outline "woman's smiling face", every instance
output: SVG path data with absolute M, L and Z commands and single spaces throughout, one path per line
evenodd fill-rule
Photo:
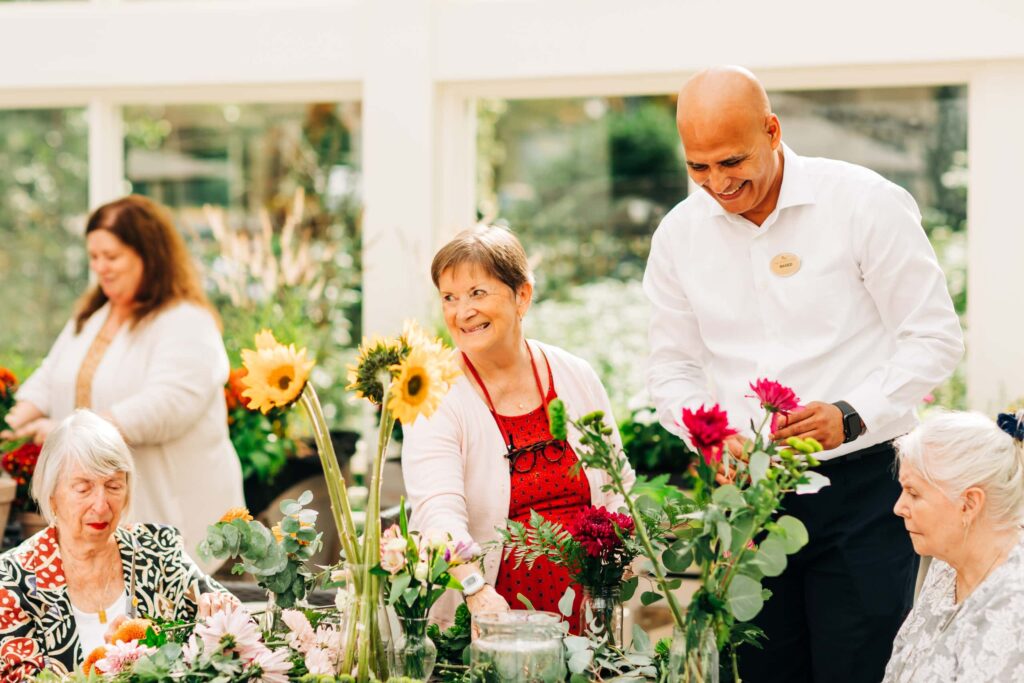
M 441 298 L 445 322 L 456 347 L 471 356 L 478 356 L 519 341 L 522 335 L 521 319 L 528 308 L 532 294 L 532 286 L 524 283 L 517 292 L 475 263 L 463 263 L 443 271 L 438 279 L 438 288 Z

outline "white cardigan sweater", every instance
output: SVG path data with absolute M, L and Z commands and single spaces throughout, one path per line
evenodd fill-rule
M 402 466 L 406 491 L 412 508 L 411 527 L 423 531 L 447 531 L 457 540 L 473 540 L 482 545 L 498 539 L 497 528 L 505 528 L 509 510 L 511 486 L 505 443 L 490 411 L 465 377 L 460 377 L 431 418 L 420 418 L 410 427 L 404 427 Z M 559 348 L 531 340 L 530 345 L 543 350 L 551 367 L 555 391 L 566 407 L 569 418 L 576 419 L 595 410 L 604 410 L 606 423 L 613 429 L 613 439 L 621 452 L 621 440 L 606 391 L 592 368 L 583 360 Z M 617 510 L 625 501 L 602 489 L 610 479 L 604 471 L 584 469 L 590 488 L 592 505 Z M 431 619 L 443 625 L 450 624 L 461 595 L 449 590 L 431 611 Z M 500 551 L 492 550 L 483 559 L 484 579 L 493 586 L 500 563 Z M 569 442 L 575 451 L 580 451 L 579 433 L 570 426 Z M 626 464 L 626 490 L 635 482 L 634 473 Z
M 175 304 L 135 327 L 121 326 L 98 365 L 93 378 L 91 410 L 111 413 L 132 449 L 136 471 L 132 489 L 132 520 L 173 525 L 182 532 L 187 551 L 193 556 L 209 525 L 216 522 L 227 508 L 244 505 L 240 464 L 229 438 L 223 388 L 230 370 L 222 338 L 212 315 L 202 307 L 188 303 Z M 74 411 L 76 380 L 82 360 L 109 315 L 109 303 L 88 318 L 81 332 L 76 335 L 73 320 L 66 325 L 40 367 L 21 385 L 16 398 L 31 402 L 57 423 Z

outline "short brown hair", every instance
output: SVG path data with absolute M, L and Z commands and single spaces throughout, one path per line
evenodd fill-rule
M 168 210 L 144 196 L 130 195 L 104 205 L 95 210 L 88 220 L 85 235 L 98 230 L 107 230 L 141 257 L 143 265 L 142 278 L 135 296 L 136 306 L 132 314 L 132 326 L 172 303 L 186 301 L 201 305 L 216 314 L 205 295 L 183 239 L 174 227 Z M 76 316 L 76 332 L 80 332 L 86 321 L 109 300 L 97 284 L 82 296 Z
M 494 277 L 516 291 L 524 284 L 533 284 L 533 277 L 525 251 L 518 239 L 508 229 L 498 226 L 478 225 L 461 232 L 437 252 L 432 261 L 431 274 L 434 285 L 438 288 L 440 275 L 450 269 L 463 264 L 470 263 L 482 267 L 490 276 Z

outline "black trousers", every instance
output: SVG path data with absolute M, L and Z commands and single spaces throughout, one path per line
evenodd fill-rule
M 792 557 L 782 576 L 765 579 L 764 586 L 773 593 L 754 622 L 766 632 L 763 650 L 747 645 L 737 650 L 742 680 L 746 683 L 877 683 L 882 680 L 895 635 L 910 609 L 918 562 L 902 520 L 892 512 L 901 490 L 893 472 L 894 451 L 889 443 L 867 448 L 837 464 L 824 463 L 819 471 L 831 479 L 831 485 L 814 494 L 786 497 L 783 511 L 800 519 L 809 531 L 809 544 Z

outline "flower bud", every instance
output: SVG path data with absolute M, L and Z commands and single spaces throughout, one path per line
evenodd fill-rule
M 429 569 L 427 563 L 423 562 L 418 562 L 415 566 L 414 571 L 414 575 L 415 579 L 421 582 L 425 582 L 427 580 Z
M 560 399 L 556 399 L 549 404 L 548 408 L 550 431 L 553 438 L 563 440 L 567 438 L 566 413 L 564 404 Z

